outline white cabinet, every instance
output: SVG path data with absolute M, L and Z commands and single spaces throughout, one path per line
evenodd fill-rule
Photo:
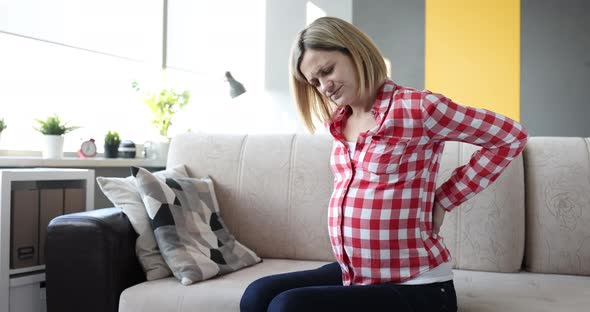
M 9 308 L 11 312 L 27 312 L 31 311 L 40 312 L 47 312 L 46 304 L 45 277 L 45 273 L 37 273 L 35 274 L 30 274 L 19 277 L 11 277 L 9 285 Z
M 80 169 L 36 168 L 32 169 L 0 169 L 0 312 L 46 312 L 45 285 L 44 246 L 46 225 L 50 219 L 57 215 L 75 212 L 75 206 L 82 206 L 84 210 L 92 210 L 94 206 L 94 170 Z

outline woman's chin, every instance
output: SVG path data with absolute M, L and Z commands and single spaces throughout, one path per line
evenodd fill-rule
M 337 106 L 338 107 L 342 107 L 348 105 L 348 103 L 341 98 L 337 99 L 335 101 L 331 100 L 331 103 Z

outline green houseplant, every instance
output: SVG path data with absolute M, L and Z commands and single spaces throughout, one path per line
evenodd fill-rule
M 63 154 L 64 135 L 80 127 L 69 126 L 61 120 L 57 114 L 52 115 L 54 116 L 50 116 L 45 119 L 46 120 L 36 119 L 35 120 L 39 126 L 33 128 L 43 134 L 44 140 L 44 146 L 42 153 L 44 158 L 61 158 Z
M 4 120 L 4 118 L 0 118 L 0 133 L 7 128 L 7 126 Z
M 7 128 L 7 126 L 4 120 L 4 118 L 0 118 L 0 138 L 1 136 L 1 135 L 3 131 L 3 130 Z
M 173 88 L 164 88 L 158 93 L 145 93 L 144 102 L 153 113 L 152 125 L 153 123 L 159 131 L 160 135 L 165 138 L 168 138 L 168 130 L 172 122 L 174 115 L 187 105 L 190 99 L 190 92 L 186 90 L 181 93 L 176 92 Z M 133 81 L 132 86 L 136 91 L 141 91 L 137 82 Z
M 168 136 L 168 130 L 172 122 L 174 115 L 187 105 L 190 99 L 190 92 L 186 90 L 180 93 L 171 88 L 163 88 L 159 93 L 147 92 L 143 92 L 144 96 L 144 102 L 148 108 L 152 111 L 153 115 L 152 123 L 159 131 L 161 137 L 159 142 L 151 142 L 155 144 L 155 158 L 160 159 L 165 161 L 167 157 L 170 139 Z M 141 91 L 137 82 L 133 80 L 132 87 L 139 92 Z
M 34 129 L 38 131 L 45 135 L 63 135 L 74 130 L 80 128 L 73 126 L 67 126 L 66 123 L 62 123 L 62 122 L 58 115 L 54 114 L 53 116 L 48 116 L 45 120 L 35 119 L 39 126 Z
M 105 158 L 117 158 L 118 156 L 118 151 L 119 145 L 121 141 L 118 132 L 109 130 L 105 136 L 104 141 L 104 154 Z

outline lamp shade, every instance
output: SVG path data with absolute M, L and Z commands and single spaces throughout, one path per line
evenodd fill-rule
M 246 92 L 246 90 L 242 83 L 238 82 L 232 75 L 229 71 L 226 71 L 225 75 L 227 81 L 229 85 L 229 91 L 231 98 L 235 98 L 240 95 Z

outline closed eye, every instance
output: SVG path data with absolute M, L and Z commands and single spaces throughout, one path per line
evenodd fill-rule
M 320 75 L 324 76 L 326 75 L 330 75 L 328 74 L 332 73 L 334 67 L 332 65 L 331 67 L 324 69 L 320 72 Z
M 334 66 L 329 66 L 331 67 L 324 68 L 319 71 L 318 74 L 321 77 L 323 77 L 332 73 L 334 68 Z M 319 82 L 318 80 L 314 78 L 309 82 L 313 87 L 318 88 L 319 86 Z

